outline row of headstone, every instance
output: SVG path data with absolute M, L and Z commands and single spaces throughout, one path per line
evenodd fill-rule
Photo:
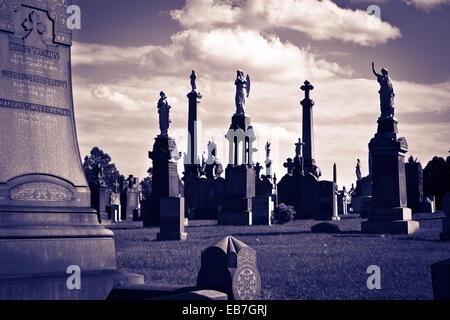
M 435 212 L 435 196 L 424 196 L 423 191 L 423 173 L 421 163 L 411 157 L 410 157 L 408 162 L 404 163 L 404 167 L 406 188 L 406 199 L 407 207 L 411 209 L 413 213 L 431 213 Z M 357 177 L 356 188 L 351 193 L 352 198 L 351 203 L 354 212 L 359 213 L 363 218 L 367 218 L 372 208 L 372 177 L 369 175 L 365 177 L 361 177 L 360 162 L 358 158 L 357 168 L 356 166 Z
M 95 182 L 90 185 L 91 195 L 91 207 L 97 211 L 97 215 L 100 223 L 107 225 L 111 223 L 123 221 L 129 219 L 136 221 L 140 219 L 140 203 L 141 205 L 138 179 L 131 175 L 123 182 L 123 188 L 119 188 L 119 183 L 115 181 L 114 186 L 114 190 L 110 191 L 107 187 L 103 177 L 102 169 L 99 166 L 93 170 L 97 177 Z

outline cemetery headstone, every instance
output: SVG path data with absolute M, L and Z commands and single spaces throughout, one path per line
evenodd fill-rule
M 261 291 L 261 278 L 257 268 L 257 262 L 256 251 L 232 236 L 228 236 L 216 244 L 202 251 L 201 260 L 201 268 L 199 271 L 197 279 L 197 286 L 201 289 L 208 289 L 217 290 L 228 294 L 229 298 L 235 300 L 254 300 L 258 299 Z
M 421 212 L 426 213 L 434 213 L 436 210 L 436 205 L 435 196 L 424 196 L 421 205 Z
M 113 233 L 99 224 L 95 210 L 91 208 L 91 196 L 88 184 L 82 168 L 75 126 L 70 59 L 72 39 L 71 31 L 66 26 L 66 13 L 71 1 L 55 0 L 2 0 L 0 4 L 0 205 L 0 250 L 4 263 L 0 263 L 0 299 L 105 299 L 113 287 L 121 281 L 126 281 L 129 277 L 116 269 Z M 77 265 L 83 272 L 83 290 L 68 290 L 66 283 L 68 276 L 66 272 L 70 265 Z
M 408 207 L 412 209 L 412 213 L 417 213 L 422 212 L 423 190 L 423 175 L 422 166 L 420 162 L 416 162 L 411 156 L 406 164 L 405 162 L 406 185 L 407 191 L 407 199 Z

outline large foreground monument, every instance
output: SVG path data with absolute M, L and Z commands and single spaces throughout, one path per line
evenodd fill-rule
M 75 126 L 71 76 L 71 32 L 66 25 L 66 11 L 70 1 L 56 0 L 0 0 L 0 209 L 0 299 L 105 299 L 116 284 L 128 280 L 128 276 L 116 270 L 115 251 L 113 233 L 99 224 L 95 210 L 91 209 L 90 191 L 81 164 Z M 68 278 L 73 272 L 81 272 L 81 288 L 70 287 Z
M 378 120 L 378 127 L 377 132 L 371 140 L 369 144 L 369 152 L 372 157 L 372 209 L 369 214 L 368 221 L 362 222 L 362 233 L 383 233 L 410 234 L 418 230 L 419 223 L 411 220 L 412 216 L 411 209 L 407 208 L 407 197 L 404 154 L 409 150 L 405 137 L 398 137 L 397 121 L 394 116 L 394 94 L 393 87 L 388 75 L 388 71 L 383 67 L 381 75 L 376 73 L 374 65 L 372 62 L 372 69 L 381 87 L 379 92 L 380 96 L 381 115 Z

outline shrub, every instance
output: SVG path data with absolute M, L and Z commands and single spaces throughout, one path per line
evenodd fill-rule
M 277 207 L 276 207 L 272 213 L 272 222 L 276 224 L 283 224 L 288 223 L 288 222 L 293 220 L 295 213 L 294 207 L 292 206 L 288 206 L 282 203 Z

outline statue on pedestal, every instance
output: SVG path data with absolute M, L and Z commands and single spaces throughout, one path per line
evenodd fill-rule
M 161 132 L 160 136 L 167 137 L 168 137 L 168 130 L 171 122 L 169 116 L 169 114 L 171 106 L 168 104 L 166 95 L 162 90 L 160 93 L 160 99 L 159 99 L 157 107 L 158 107 L 159 119 L 160 130 Z
M 248 74 L 245 79 L 243 71 L 239 70 L 237 70 L 237 77 L 235 82 L 236 88 L 236 95 L 235 99 L 236 107 L 236 114 L 245 114 L 245 109 L 246 97 L 248 98 L 249 97 L 250 89 L 250 78 Z
M 393 88 L 392 83 L 388 75 L 388 71 L 385 67 L 381 69 L 381 75 L 376 72 L 375 69 L 374 62 L 372 62 L 372 70 L 378 81 L 380 85 L 380 89 L 379 92 L 380 96 L 380 100 L 381 114 L 380 119 L 387 119 L 394 118 L 394 96 L 395 96 Z
M 360 181 L 362 178 L 361 170 L 361 166 L 360 159 L 357 159 L 356 171 L 357 181 Z

